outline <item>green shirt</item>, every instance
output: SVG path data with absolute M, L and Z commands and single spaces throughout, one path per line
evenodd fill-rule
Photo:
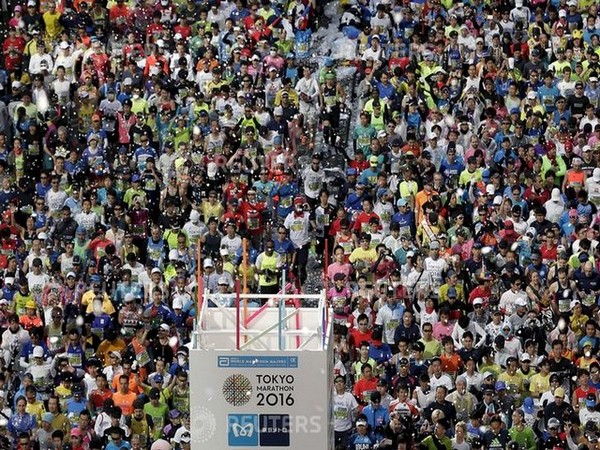
M 149 415 L 152 419 L 154 427 L 153 438 L 158 439 L 162 437 L 162 432 L 166 422 L 168 411 L 168 405 L 159 402 L 157 406 L 153 406 L 151 402 L 144 405 L 144 412 Z
M 429 435 L 421 443 L 429 450 L 439 450 L 440 448 L 433 439 L 435 439 L 433 435 Z M 452 450 L 452 444 L 451 440 L 447 436 L 443 436 L 442 438 L 437 441 L 448 450 Z
M 423 339 L 419 340 L 425 345 L 425 348 L 423 356 L 426 360 L 440 355 L 442 351 L 442 345 L 438 340 L 434 339 L 430 341 L 425 341 Z
M 530 427 L 525 426 L 522 431 L 518 431 L 514 426 L 509 430 L 509 435 L 512 441 L 518 442 L 520 448 L 523 448 L 527 450 L 534 450 L 536 447 L 536 440 L 535 435 L 533 431 Z

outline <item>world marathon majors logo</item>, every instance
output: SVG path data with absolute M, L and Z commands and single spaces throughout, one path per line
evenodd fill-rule
M 290 416 L 286 414 L 228 414 L 228 446 L 233 447 L 290 447 Z

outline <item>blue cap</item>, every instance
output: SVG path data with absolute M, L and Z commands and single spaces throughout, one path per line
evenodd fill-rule
M 79 234 L 84 234 L 86 233 L 86 229 L 82 226 L 78 226 L 76 230 L 76 233 Z
M 332 58 L 330 57 L 326 57 L 324 61 L 324 65 L 327 67 L 329 67 L 333 66 L 334 62 Z
M 349 167 L 346 171 L 346 175 L 357 175 L 357 170 L 355 168 Z
M 295 54 L 293 52 L 289 52 L 288 54 L 287 52 L 286 58 L 289 59 L 293 59 L 295 58 Z
M 278 135 L 274 137 L 273 142 L 274 145 L 281 145 L 282 143 L 282 137 L 279 135 Z
M 450 287 L 447 292 L 448 297 L 455 297 L 457 296 L 457 292 L 456 288 L 452 287 Z
M 523 409 L 525 413 L 530 414 L 534 413 L 534 403 L 533 398 L 529 397 L 526 397 L 523 401 L 522 409 Z
M 162 375 L 158 374 L 156 375 L 155 375 L 153 379 L 155 383 L 160 383 L 164 382 L 164 377 Z
M 510 114 L 520 114 L 520 108 L 513 108 L 510 110 Z
M 504 381 L 497 381 L 495 384 L 495 389 L 496 391 L 505 390 L 507 389 L 506 385 Z
M 139 182 L 140 180 L 140 176 L 136 174 L 134 174 L 131 179 L 132 182 Z
M 397 201 L 397 205 L 398 207 L 405 206 L 408 204 L 407 200 L 403 198 L 402 198 Z

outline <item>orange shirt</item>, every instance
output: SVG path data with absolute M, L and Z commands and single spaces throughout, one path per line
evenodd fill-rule
M 444 352 L 440 355 L 440 359 L 442 364 L 442 372 L 449 374 L 454 374 L 458 373 L 459 368 L 463 365 L 460 356 L 456 353 L 451 354 L 453 355 L 447 356 Z
M 144 392 L 143 388 L 137 384 L 135 380 L 135 376 L 132 372 L 129 377 L 129 388 L 130 392 L 132 392 L 136 394 L 140 394 Z M 119 381 L 120 376 L 116 377 L 113 378 L 112 388 L 118 393 Z
M 113 400 L 116 406 L 120 407 L 122 411 L 123 415 L 129 416 L 133 414 L 133 401 L 137 398 L 137 394 L 130 390 L 125 394 L 124 394 L 119 391 L 113 394 Z

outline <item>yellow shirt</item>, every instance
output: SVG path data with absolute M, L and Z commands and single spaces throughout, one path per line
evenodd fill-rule
M 42 415 L 46 412 L 43 401 L 35 401 L 34 403 L 30 403 L 28 402 L 26 406 L 26 412 L 30 414 L 35 417 L 37 422 L 41 424 Z
M 529 389 L 532 396 L 539 398 L 542 394 L 550 389 L 550 374 L 545 376 L 540 373 L 533 375 L 530 379 L 530 387 Z
M 508 393 L 512 395 L 516 399 L 518 399 L 524 391 L 524 376 L 517 371 L 514 375 L 509 375 L 508 372 L 502 372 L 498 377 L 498 381 L 504 381 L 507 387 Z
M 53 39 L 58 37 L 58 35 L 62 32 L 63 28 L 59 21 L 61 14 L 56 10 L 54 14 L 48 11 L 43 14 L 43 20 L 45 24 L 45 28 L 48 36 Z
M 349 258 L 350 263 L 354 263 L 358 261 L 363 261 L 368 264 L 374 262 L 377 258 L 377 253 L 374 249 L 370 248 L 367 250 L 365 250 L 361 247 L 354 249 Z
M 589 319 L 588 315 L 581 314 L 577 317 L 573 316 L 570 319 L 570 328 L 578 337 L 582 336 L 585 330 L 585 324 Z
M 206 223 L 210 217 L 216 217 L 219 221 L 224 212 L 224 207 L 218 202 L 212 205 L 208 201 L 204 201 L 201 206 L 201 212 L 204 217 Z
M 448 301 L 448 291 L 450 287 L 447 283 L 441 286 L 440 286 L 438 294 L 439 302 L 440 304 L 444 302 Z M 457 284 L 457 285 L 453 287 L 456 289 L 456 294 L 457 294 L 456 298 L 459 300 L 464 300 L 465 296 L 464 295 L 464 290 L 462 286 L 463 285 Z
M 482 181 L 482 169 L 477 169 L 472 173 L 466 169 L 460 174 L 459 181 L 459 186 L 466 186 L 470 181 L 472 185 L 473 184 Z

